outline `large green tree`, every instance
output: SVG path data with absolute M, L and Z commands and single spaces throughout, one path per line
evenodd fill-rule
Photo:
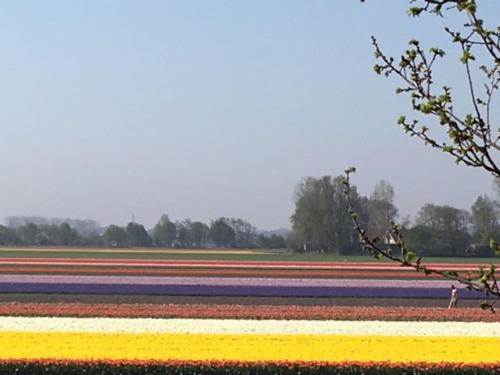
M 256 246 L 257 235 L 256 228 L 250 223 L 240 218 L 229 218 L 229 224 L 233 230 L 235 235 L 235 247 L 242 248 L 250 248 Z
M 426 204 L 421 208 L 416 219 L 416 227 L 411 229 L 407 238 L 407 245 L 413 249 L 418 249 L 419 254 L 425 256 L 462 256 L 467 255 L 467 250 L 471 242 L 471 238 L 469 234 L 470 224 L 470 216 L 469 212 L 446 205 L 438 206 L 440 205 Z M 424 239 L 415 235 L 423 233 L 424 229 L 428 238 Z M 423 244 L 433 244 L 430 248 Z
M 343 177 L 324 176 L 320 178 L 309 177 L 303 180 L 296 188 L 295 201 L 295 210 L 291 218 L 295 246 L 306 251 L 319 251 L 333 253 L 352 253 L 357 247 L 358 242 L 353 230 L 351 220 L 348 212 L 348 203 L 343 193 L 340 183 Z M 354 187 L 351 195 L 357 207 L 361 210 L 359 197 Z
M 16 245 L 21 243 L 21 240 L 14 229 L 1 225 L 0 226 L 0 245 Z
M 212 222 L 210 228 L 210 235 L 212 240 L 216 246 L 221 247 L 227 247 L 234 246 L 235 240 L 235 233 L 233 228 L 231 227 L 229 218 L 222 217 L 213 221 Z
M 191 222 L 190 231 L 190 237 L 192 241 L 193 246 L 198 248 L 202 248 L 206 247 L 210 234 L 210 228 L 204 223 L 199 221 Z
M 157 246 L 167 247 L 171 247 L 176 238 L 177 232 L 176 225 L 169 219 L 168 215 L 162 215 L 159 221 L 155 226 L 153 230 L 153 239 Z
M 38 232 L 38 227 L 36 224 L 32 223 L 28 223 L 25 225 L 21 226 L 17 228 L 17 233 L 23 244 L 32 245 L 36 244 L 36 239 Z
M 368 212 L 367 221 L 367 231 L 370 236 L 375 237 L 383 238 L 387 240 L 391 240 L 387 237 L 387 233 L 391 229 L 391 224 L 395 219 L 397 215 L 397 209 L 394 204 L 394 189 L 390 183 L 386 180 L 380 180 L 376 185 L 372 194 L 367 202 L 367 208 Z
M 182 221 L 177 221 L 175 224 L 177 233 L 176 246 L 180 247 L 189 248 L 193 247 L 193 242 L 191 228 L 192 230 L 192 223 L 190 219 L 186 219 Z
M 471 219 L 472 223 L 472 237 L 475 243 L 482 246 L 489 246 L 490 241 L 492 240 L 500 241 L 500 211 L 499 203 L 491 199 L 487 196 L 479 196 L 471 208 L 472 215 Z
M 104 242 L 106 246 L 111 247 L 128 247 L 128 239 L 127 232 L 123 228 L 116 225 L 109 225 L 106 229 L 103 235 Z
M 74 246 L 78 244 L 79 242 L 79 236 L 76 230 L 73 228 L 67 223 L 61 223 L 58 229 L 58 245 L 63 246 Z
M 142 224 L 134 223 L 132 222 L 127 224 L 126 231 L 128 239 L 129 246 L 134 247 L 147 247 L 152 246 L 152 241 L 147 232 Z
M 420 210 L 415 221 L 417 225 L 423 225 L 435 230 L 444 231 L 467 231 L 470 223 L 470 216 L 469 212 L 446 205 L 425 204 Z

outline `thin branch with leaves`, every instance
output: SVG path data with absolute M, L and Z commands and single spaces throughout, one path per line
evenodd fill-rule
M 478 276 L 474 277 L 470 275 L 466 276 L 461 275 L 455 271 L 444 271 L 435 269 L 424 264 L 421 257 L 418 257 L 415 252 L 407 248 L 401 228 L 398 224 L 392 223 L 392 227 L 390 231 L 391 236 L 395 239 L 395 245 L 400 250 L 400 254 L 394 254 L 389 245 L 384 248 L 384 244 L 379 237 L 370 238 L 365 229 L 361 226 L 358 213 L 355 210 L 351 197 L 351 192 L 352 188 L 350 180 L 351 174 L 355 173 L 355 168 L 351 167 L 345 170 L 345 177 L 342 183 L 344 187 L 344 192 L 348 205 L 348 209 L 354 225 L 354 230 L 358 234 L 359 240 L 365 250 L 376 259 L 386 259 L 398 263 L 402 266 L 428 275 L 437 275 L 464 285 L 469 289 L 484 293 L 488 300 L 482 302 L 480 307 L 494 311 L 495 304 L 500 298 L 500 289 L 496 274 L 496 267 L 492 264 L 487 267 L 479 266 L 479 272 Z
M 457 112 L 452 89 L 446 85 L 439 89 L 435 89 L 434 66 L 440 59 L 446 58 L 446 53 L 443 49 L 435 47 L 425 49 L 416 38 L 409 41 L 409 46 L 398 59 L 385 54 L 376 38 L 371 37 L 377 63 L 373 66 L 376 73 L 387 77 L 396 76 L 403 84 L 395 90 L 397 94 L 409 94 L 412 108 L 417 113 L 432 122 L 437 122 L 447 135 L 439 138 L 429 125 L 422 125 L 418 119 L 407 120 L 406 116 L 401 116 L 397 122 L 406 133 L 419 139 L 428 145 L 451 155 L 456 163 L 482 169 L 500 180 L 499 156 L 500 146 L 500 126 L 495 126 L 492 119 L 493 98 L 500 85 L 500 26 L 488 27 L 479 15 L 476 0 L 410 0 L 410 7 L 407 13 L 412 17 L 418 17 L 428 13 L 443 17 L 446 11 L 456 11 L 465 16 L 465 22 L 460 30 L 443 29 L 453 43 L 459 46 L 460 62 L 464 67 L 464 77 L 468 92 L 470 109 L 461 108 Z M 487 267 L 479 266 L 479 276 L 462 275 L 454 271 L 441 271 L 425 265 L 415 252 L 407 248 L 400 226 L 393 223 L 390 232 L 395 240 L 400 253 L 394 255 L 389 246 L 385 249 L 378 238 L 370 238 L 362 227 L 352 204 L 350 177 L 356 170 L 351 167 L 345 171 L 344 189 L 355 230 L 363 247 L 375 258 L 384 258 L 427 275 L 435 274 L 464 285 L 469 289 L 483 292 L 490 300 L 483 302 L 482 307 L 494 311 L 494 305 L 500 298 L 500 292 L 494 263 Z M 500 245 L 492 240 L 490 244 L 496 254 L 500 256 Z M 474 67 L 482 77 L 479 84 L 474 78 Z M 484 62 L 476 67 L 476 57 L 480 57 Z M 484 91 L 480 93 L 478 87 L 482 83 Z
M 406 116 L 401 116 L 397 122 L 409 135 L 421 139 L 424 143 L 453 156 L 456 163 L 483 169 L 496 177 L 500 177 L 500 169 L 498 163 L 498 151 L 500 151 L 500 126 L 494 126 L 491 117 L 493 98 L 500 85 L 500 27 L 486 27 L 483 19 L 478 16 L 476 0 L 413 0 L 408 12 L 411 17 L 418 17 L 425 13 L 432 13 L 443 17 L 444 11 L 455 10 L 466 15 L 466 20 L 461 31 L 455 31 L 445 28 L 453 44 L 458 44 L 461 56 L 459 61 L 464 67 L 464 73 L 471 107 L 469 111 L 460 108 L 465 115 L 460 115 L 454 105 L 455 101 L 452 90 L 448 85 L 436 90 L 433 70 L 435 62 L 446 57 L 446 52 L 442 48 L 433 47 L 426 50 L 417 39 L 410 40 L 408 49 L 397 59 L 385 54 L 376 38 L 371 37 L 378 63 L 373 66 L 376 73 L 387 77 L 396 75 L 404 84 L 396 89 L 396 94 L 409 94 L 413 110 L 430 120 L 435 119 L 448 135 L 445 139 L 440 139 L 431 130 L 431 125 L 422 125 L 418 119 L 407 120 Z M 483 77 L 479 83 L 475 83 L 473 72 L 476 56 L 482 57 L 483 63 L 476 68 Z M 481 82 L 485 91 L 480 94 L 478 87 Z

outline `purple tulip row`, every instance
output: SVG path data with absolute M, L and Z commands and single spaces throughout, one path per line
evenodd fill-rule
M 448 298 L 450 294 L 449 287 L 435 287 L 431 288 L 423 287 L 406 288 L 394 287 L 371 287 L 369 282 L 362 286 L 297 286 L 275 285 L 268 286 L 256 285 L 176 285 L 105 283 L 94 284 L 90 283 L 33 283 L 25 282 L 9 283 L 1 282 L 0 287 L 0 293 L 67 293 L 90 294 L 134 294 L 184 296 L 244 296 L 275 297 L 352 297 L 389 298 Z M 460 298 L 474 299 L 484 298 L 482 294 L 474 291 L 463 289 L 460 293 Z
M 452 283 L 445 280 L 397 280 L 393 279 L 385 280 L 355 279 L 304 279 L 282 278 L 237 278 L 193 277 L 161 277 L 139 276 L 101 276 L 65 275 L 0 275 L 0 283 L 26 283 L 65 284 L 103 284 L 126 285 L 147 285 L 170 286 L 228 286 L 283 287 L 327 287 L 332 288 L 343 287 L 364 288 L 368 287 L 375 288 L 402 288 L 406 289 L 421 288 L 431 288 L 435 289 L 450 288 Z

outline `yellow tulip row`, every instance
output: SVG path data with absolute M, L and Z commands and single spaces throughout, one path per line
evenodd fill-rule
M 226 361 L 255 362 L 259 361 L 316 362 L 339 363 L 343 362 L 442 363 L 490 364 L 499 362 L 500 338 L 484 337 L 434 337 L 319 335 L 272 335 L 252 334 L 236 335 L 232 334 L 146 333 L 136 334 L 124 333 L 2 332 L 0 336 L 0 360 L 102 360 L 125 361 L 137 360 L 142 361 Z

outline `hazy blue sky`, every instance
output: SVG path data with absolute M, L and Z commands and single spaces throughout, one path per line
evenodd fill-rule
M 264 229 L 287 227 L 293 210 L 294 186 L 305 176 L 338 175 L 350 164 L 359 167 L 354 182 L 363 194 L 369 194 L 380 178 L 388 179 L 395 188 L 397 205 L 403 215 L 414 215 L 425 202 L 468 208 L 479 194 L 492 194 L 492 177 L 471 168 L 455 166 L 451 159 L 405 136 L 394 122 L 401 113 L 410 114 L 408 100 L 394 96 L 396 81 L 384 79 L 373 74 L 373 53 L 369 37 L 374 33 L 386 49 L 397 56 L 411 37 L 419 37 L 433 45 L 448 46 L 441 28 L 457 19 L 441 19 L 429 16 L 415 20 L 406 16 L 407 1 L 375 0 L 362 4 L 358 1 L 269 1 L 125 1 L 0 1 L 0 171 L 0 216 L 27 215 L 97 219 L 102 224 L 127 224 L 134 212 L 137 221 L 151 227 L 164 212 L 174 219 L 190 218 L 206 221 L 219 216 L 241 217 Z M 466 89 L 459 84 L 463 68 L 450 58 L 442 66 L 445 79 L 462 95 Z M 486 14 L 498 21 L 500 1 L 480 2 Z

